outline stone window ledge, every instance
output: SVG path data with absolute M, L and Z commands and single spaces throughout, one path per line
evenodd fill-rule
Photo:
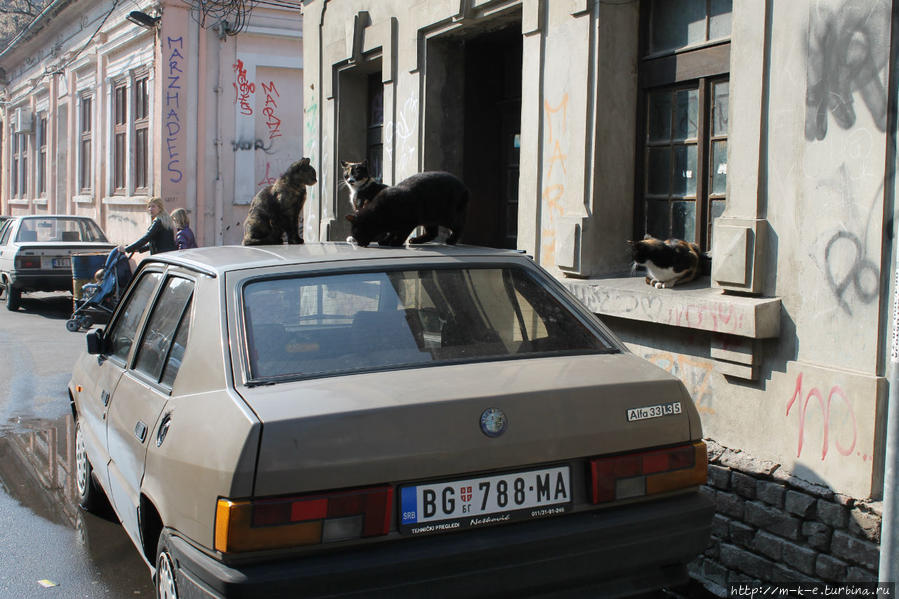
M 657 289 L 646 284 L 643 276 L 596 279 L 562 279 L 561 283 L 593 312 L 600 315 L 718 333 L 710 340 L 710 355 L 718 371 L 726 375 L 749 380 L 757 380 L 760 362 L 759 339 L 778 337 L 780 332 L 781 299 L 750 297 L 727 294 L 720 288 L 709 288 L 707 278 L 669 289 Z M 726 334 L 734 337 L 719 337 Z
M 760 298 L 725 294 L 722 289 L 708 287 L 708 278 L 667 289 L 657 289 L 646 284 L 644 277 L 634 277 L 578 280 L 568 279 L 560 281 L 593 312 L 602 315 L 733 335 L 755 339 L 779 337 L 781 302 L 779 298 Z

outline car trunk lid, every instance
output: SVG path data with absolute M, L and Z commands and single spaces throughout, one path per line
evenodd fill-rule
M 681 381 L 629 353 L 606 354 L 507 360 L 377 372 L 239 388 L 241 394 L 263 423 L 254 495 L 264 496 L 460 475 L 682 443 L 702 436 L 698 415 Z M 501 409 L 507 424 L 504 433 L 491 437 L 481 430 L 481 417 L 489 408 Z

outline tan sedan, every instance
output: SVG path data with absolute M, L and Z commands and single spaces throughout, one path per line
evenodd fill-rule
M 612 333 L 528 257 L 512 251 L 430 245 L 407 249 L 309 243 L 301 246 L 219 247 L 158 254 L 144 260 L 106 329 L 88 333 L 87 352 L 78 359 L 69 387 L 76 423 L 76 456 L 81 504 L 90 510 L 106 496 L 152 572 L 162 597 L 522 597 L 571 591 L 600 597 L 631 593 L 686 581 L 685 564 L 707 546 L 713 509 L 697 489 L 705 482 L 707 462 L 699 416 L 681 381 L 628 352 Z

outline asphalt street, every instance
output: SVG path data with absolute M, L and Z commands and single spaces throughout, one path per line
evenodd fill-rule
M 61 598 L 149 598 L 154 596 L 149 570 L 113 515 L 99 517 L 80 510 L 73 496 L 72 424 L 66 391 L 72 365 L 85 344 L 85 332 L 66 332 L 65 323 L 73 308 L 70 294 L 24 294 L 21 308 L 15 313 L 0 305 L 0 382 L 0 556 L 0 599 Z

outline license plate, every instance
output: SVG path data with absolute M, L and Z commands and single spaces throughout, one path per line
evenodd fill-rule
M 65 268 L 71 268 L 71 263 L 70 258 L 66 257 L 64 258 L 53 258 L 51 262 L 52 268 L 56 269 Z
M 401 508 L 400 531 L 409 534 L 434 533 L 497 524 L 512 521 L 552 516 L 566 512 L 571 504 L 570 470 L 569 465 L 550 468 L 459 480 L 402 487 L 400 491 Z

